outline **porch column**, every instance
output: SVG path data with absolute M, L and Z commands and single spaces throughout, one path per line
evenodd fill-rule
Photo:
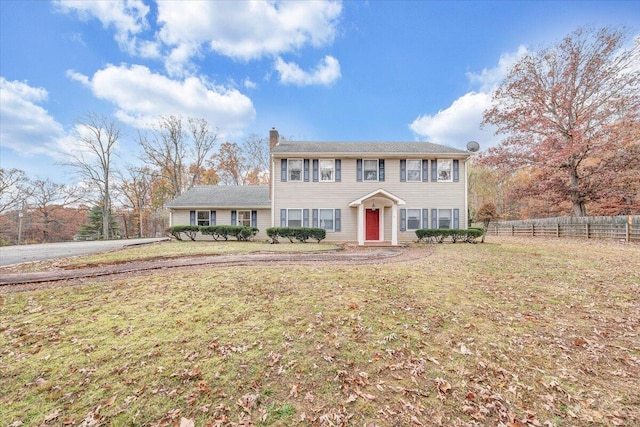
M 394 246 L 398 245 L 398 204 L 394 202 L 392 205 L 392 242 L 391 242 Z
M 364 216 L 364 205 L 365 204 L 361 203 L 358 205 L 357 220 L 357 232 L 358 244 L 362 246 L 363 244 L 364 246 L 364 225 L 365 221 Z

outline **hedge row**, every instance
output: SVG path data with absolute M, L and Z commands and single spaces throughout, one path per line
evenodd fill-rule
M 450 238 L 453 244 L 459 241 L 464 241 L 470 243 L 476 243 L 475 239 L 482 236 L 485 230 L 481 228 L 470 228 L 468 229 L 419 229 L 415 232 L 419 242 L 433 243 L 435 242 L 442 243 L 448 238 Z
M 211 235 L 215 241 L 222 240 L 227 241 L 230 236 L 240 241 L 245 241 L 252 240 L 259 230 L 254 227 L 223 225 L 206 226 L 186 225 L 178 225 L 167 229 L 168 233 L 178 240 L 182 240 L 182 234 L 184 234 L 194 242 L 198 232 L 204 235 Z
M 271 227 L 266 229 L 267 236 L 270 238 L 272 243 L 279 243 L 279 238 L 288 238 L 292 243 L 296 240 L 305 243 L 310 239 L 315 239 L 318 243 L 326 238 L 326 230 L 321 228 L 301 227 Z

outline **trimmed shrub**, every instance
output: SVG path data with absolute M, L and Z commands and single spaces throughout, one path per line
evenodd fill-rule
M 420 229 L 415 232 L 419 242 L 432 243 L 442 243 L 449 238 L 453 244 L 459 241 L 463 241 L 471 243 L 475 243 L 475 239 L 483 235 L 483 230 L 474 228 L 467 229 Z
M 211 235 L 215 241 L 222 240 L 227 241 L 230 236 L 240 241 L 248 241 L 253 239 L 259 230 L 254 227 L 223 225 L 215 225 L 213 226 L 203 226 L 199 227 L 199 231 L 204 235 Z
M 195 241 L 196 236 L 199 230 L 199 227 L 194 225 L 179 225 L 171 227 L 166 231 L 173 236 L 178 240 L 182 240 L 181 233 L 185 234 L 193 241 Z
M 297 240 L 297 241 L 305 243 L 310 239 L 314 239 L 319 243 L 326 238 L 326 230 L 321 228 L 301 227 L 271 227 L 266 230 L 267 235 L 271 240 L 272 243 L 279 243 L 279 238 L 287 238 L 292 243 Z

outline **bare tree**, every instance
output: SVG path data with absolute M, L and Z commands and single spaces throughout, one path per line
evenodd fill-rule
M 205 119 L 188 119 L 188 132 L 183 131 L 183 118 L 171 115 L 161 117 L 157 126 L 148 134 L 139 133 L 139 143 L 143 150 L 143 160 L 157 168 L 162 176 L 167 180 L 171 188 L 170 192 L 172 197 L 179 195 L 185 190 L 190 188 L 198 182 L 201 167 L 216 141 L 217 136 L 210 128 Z
M 257 135 L 253 134 L 241 145 L 234 142 L 226 142 L 220 145 L 219 151 L 210 158 L 209 163 L 212 169 L 214 169 L 221 182 L 227 185 L 258 185 L 268 183 L 269 165 L 268 140 L 259 138 Z
M 138 227 L 138 233 L 140 237 L 144 237 L 144 214 L 146 210 L 149 215 L 151 204 L 151 192 L 153 181 L 153 175 L 149 167 L 139 167 L 128 164 L 125 168 L 127 175 L 122 176 L 118 186 L 121 193 L 127 203 L 133 210 L 137 217 Z
M 24 171 L 15 168 L 9 169 L 0 168 L 0 215 L 8 211 L 21 208 L 30 194 L 29 180 Z
M 621 123 L 637 123 L 640 119 L 640 39 L 636 39 L 632 47 L 626 49 L 624 32 L 606 29 L 597 30 L 578 29 L 566 37 L 556 46 L 525 56 L 518 61 L 493 95 L 492 107 L 484 112 L 484 123 L 497 126 L 498 132 L 507 136 L 500 146 L 490 149 L 484 159 L 485 164 L 501 167 L 516 168 L 529 165 L 536 177 L 523 193 L 535 196 L 552 204 L 570 202 L 574 216 L 586 216 L 586 203 L 602 197 L 602 178 L 608 171 L 609 163 L 602 163 L 598 173 L 593 173 L 593 163 L 599 163 L 611 153 L 619 150 L 623 152 L 638 141 L 631 127 L 620 127 Z M 615 139 L 607 137 L 615 126 L 620 130 Z M 613 172 L 613 180 L 619 176 Z
M 31 209 L 37 211 L 42 220 L 42 241 L 49 241 L 50 231 L 53 224 L 59 223 L 59 219 L 55 215 L 55 211 L 80 201 L 83 195 L 77 188 L 69 187 L 64 184 L 57 184 L 48 179 L 37 179 L 31 183 L 32 192 L 29 200 Z
M 110 229 L 111 199 L 111 184 L 116 145 L 121 135 L 121 131 L 115 122 L 104 117 L 93 114 L 87 114 L 77 128 L 77 136 L 79 145 L 77 150 L 69 154 L 70 161 L 65 164 L 75 169 L 77 175 L 99 195 L 99 203 L 102 213 L 102 238 L 108 239 L 112 234 Z

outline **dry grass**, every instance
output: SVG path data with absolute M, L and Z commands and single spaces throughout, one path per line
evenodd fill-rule
M 150 276 L 0 296 L 0 425 L 178 425 L 182 417 L 195 421 L 195 426 L 252 425 L 304 426 L 503 425 L 599 426 L 640 424 L 640 247 L 615 243 L 492 238 L 484 245 L 439 244 L 421 260 L 391 264 L 342 266 L 233 268 L 161 273 Z

